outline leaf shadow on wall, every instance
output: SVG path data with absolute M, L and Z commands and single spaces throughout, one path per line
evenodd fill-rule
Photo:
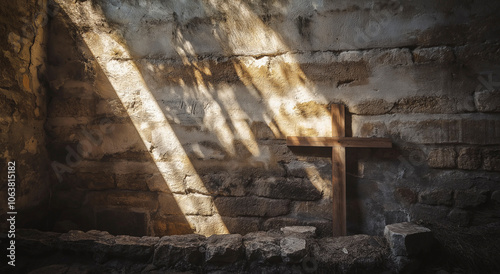
M 317 97 L 314 84 L 292 57 L 285 55 L 242 56 L 231 47 L 239 43 L 231 34 L 229 30 L 250 28 L 259 37 L 263 34 L 263 41 L 276 48 L 282 47 L 282 53 L 286 52 L 287 48 L 281 37 L 263 23 L 262 19 L 243 3 L 239 8 L 243 8 L 246 18 L 227 18 L 231 13 L 225 13 L 227 25 L 220 26 L 214 37 L 220 44 L 225 56 L 199 56 L 195 44 L 186 39 L 190 31 L 186 24 L 177 21 L 172 36 L 179 57 L 172 59 L 161 57 L 134 57 L 127 46 L 127 42 L 118 38 L 124 51 L 107 48 L 104 55 L 94 55 L 91 49 L 87 49 L 85 58 L 102 61 L 105 57 L 113 56 L 106 65 L 133 63 L 137 70 L 138 79 L 129 79 L 131 83 L 135 81 L 144 81 L 148 87 L 138 92 L 150 93 L 161 112 L 175 136 L 160 135 L 151 137 L 155 128 L 143 128 L 132 121 L 137 131 L 135 134 L 122 132 L 121 138 L 130 135 L 144 143 L 141 151 L 148 152 L 152 165 L 171 162 L 173 155 L 162 149 L 170 139 L 181 144 L 183 149 L 179 153 L 187 155 L 196 172 L 182 174 L 184 170 L 178 169 L 171 179 L 183 185 L 185 193 L 173 189 L 174 195 L 196 196 L 199 202 L 204 197 L 210 197 L 229 231 L 244 233 L 240 227 L 245 226 L 249 231 L 274 227 L 278 224 L 310 224 L 318 226 L 326 235 L 331 222 L 331 214 L 295 210 L 295 206 L 318 201 L 329 202 L 331 172 L 331 162 L 322 158 L 298 156 L 288 150 L 282 138 L 289 135 L 317 136 L 315 129 L 296 125 L 296 116 L 305 121 L 309 118 L 328 116 L 327 101 Z M 316 105 L 318 112 L 304 113 L 286 107 L 296 103 L 297 95 L 301 101 L 316 99 L 325 103 Z M 208 220 L 213 212 L 205 212 L 193 205 L 187 218 L 194 219 L 201 217 Z M 209 10 L 230 11 L 236 8 L 230 3 L 205 7 Z M 246 204 L 255 209 L 248 212 L 233 209 L 232 204 Z M 139 105 L 123 105 L 125 111 L 135 119 L 134 111 Z M 283 208 L 279 210 L 258 207 L 258 204 L 275 203 Z M 293 164 L 306 161 L 310 168 L 293 169 Z M 71 26 L 86 35 L 91 31 L 85 26 Z M 111 82 L 108 87 L 99 87 L 95 90 L 111 88 L 120 93 Z M 110 101 L 104 100 L 104 109 L 113 108 Z M 118 159 L 124 155 L 108 155 L 107 160 Z M 103 68 L 105 78 L 109 78 L 109 67 Z M 95 100 L 101 102 L 104 98 L 98 94 Z M 110 29 L 110 35 L 117 35 L 116 30 Z M 165 180 L 165 172 L 157 170 Z M 230 23 L 248 21 L 242 25 Z M 290 204 L 290 199 L 298 202 Z

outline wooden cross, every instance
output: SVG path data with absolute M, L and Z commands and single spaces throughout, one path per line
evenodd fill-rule
M 345 148 L 349 147 L 368 148 L 366 147 L 377 148 L 391 148 L 392 144 L 390 138 L 367 138 L 345 137 L 345 108 L 343 105 L 331 104 L 332 126 L 332 137 L 305 137 L 287 136 L 287 146 L 301 146 L 324 147 L 332 147 L 332 171 L 333 197 L 333 236 L 342 236 L 346 235 L 346 163 Z

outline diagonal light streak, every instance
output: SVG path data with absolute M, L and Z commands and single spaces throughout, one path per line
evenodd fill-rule
M 165 182 L 173 193 L 177 203 L 184 215 L 193 205 L 199 202 L 194 198 L 198 195 L 182 195 L 188 193 L 185 178 L 189 178 L 190 190 L 203 194 L 209 193 L 184 150 L 174 131 L 164 115 L 160 107 L 144 81 L 141 73 L 131 59 L 126 48 L 122 45 L 120 37 L 111 31 L 103 14 L 92 7 L 89 1 L 78 4 L 61 0 L 56 0 L 61 6 L 73 23 L 80 27 L 90 27 L 90 30 L 83 32 L 81 36 L 109 80 L 146 147 L 150 152 L 153 159 Z M 200 228 L 196 222 L 186 218 L 190 225 L 196 232 L 207 235 L 229 233 L 215 207 L 215 212 L 210 221 L 213 225 Z M 120 60 L 116 59 L 116 54 L 120 55 Z

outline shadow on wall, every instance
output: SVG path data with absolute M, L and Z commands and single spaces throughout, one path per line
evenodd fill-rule
M 145 22 L 152 25 L 167 24 L 166 40 L 171 41 L 164 46 L 175 52 L 176 58 L 156 55 L 137 57 L 129 49 L 117 25 L 108 22 L 97 0 L 74 3 L 60 0 L 61 14 L 54 18 L 51 31 L 54 35 L 50 55 L 52 99 L 47 127 L 52 139 L 52 160 L 62 163 L 54 168 L 63 181 L 56 185 L 53 203 L 61 231 L 76 227 L 105 229 L 112 233 L 165 235 L 195 232 L 203 234 L 226 233 L 242 233 L 289 224 L 309 224 L 317 226 L 325 236 L 331 232 L 331 164 L 328 160 L 312 157 L 298 157 L 290 152 L 282 139 L 287 135 L 330 136 L 333 129 L 324 126 L 331 124 L 326 99 L 316 92 L 315 84 L 308 78 L 283 41 L 282 37 L 267 25 L 245 2 L 208 1 L 204 5 L 204 12 L 218 16 L 209 38 L 217 41 L 223 54 L 219 56 L 197 54 L 197 44 L 187 38 L 196 24 L 181 22 L 178 14 L 173 13 L 171 22 Z M 341 78 L 343 71 L 357 68 L 366 69 L 363 64 L 353 63 L 343 68 L 326 68 Z M 323 77 L 315 72 L 325 68 L 310 65 L 304 67 L 315 77 Z M 329 152 L 319 151 L 316 156 L 331 156 Z M 345 83 L 356 81 L 345 76 Z M 246 56 L 239 51 L 255 53 Z M 68 31 L 73 37 L 63 37 Z
M 173 194 L 133 124 L 109 80 L 91 54 L 91 50 L 82 43 L 78 30 L 62 10 L 50 23 L 50 36 L 48 48 L 48 80 L 50 84 L 50 94 L 49 111 L 46 128 L 50 142 L 48 146 L 54 172 L 53 194 L 51 200 L 51 220 L 56 231 L 67 231 L 73 229 L 87 230 L 92 229 L 106 230 L 113 234 L 141 235 L 159 235 L 186 234 L 194 231 L 176 202 Z

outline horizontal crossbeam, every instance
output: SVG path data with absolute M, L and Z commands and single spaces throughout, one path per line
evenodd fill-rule
M 324 147 L 349 147 L 368 148 L 366 147 L 375 148 L 391 148 L 392 144 L 391 139 L 387 138 L 369 138 L 347 137 L 306 137 L 288 136 L 286 140 L 287 146 L 301 146 Z

